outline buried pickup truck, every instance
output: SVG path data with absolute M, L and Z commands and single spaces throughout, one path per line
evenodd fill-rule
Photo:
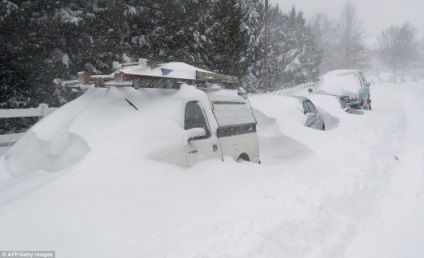
M 193 165 L 200 160 L 213 158 L 222 159 L 227 156 L 237 161 L 242 160 L 259 163 L 259 144 L 256 129 L 256 121 L 249 101 L 243 89 L 238 89 L 238 78 L 214 73 L 179 62 L 167 63 L 151 62 L 140 58 L 139 63 L 127 64 L 113 64 L 118 69 L 113 75 L 91 75 L 86 72 L 79 73 L 79 80 L 69 81 L 56 80 L 59 90 L 87 91 L 81 98 L 88 93 L 98 90 L 105 91 L 105 98 L 109 99 L 108 110 L 113 108 L 115 113 L 125 107 L 120 116 L 124 117 L 130 115 L 131 130 L 138 133 L 134 140 L 140 141 L 140 155 L 144 152 L 146 156 L 154 160 L 168 162 L 185 168 Z

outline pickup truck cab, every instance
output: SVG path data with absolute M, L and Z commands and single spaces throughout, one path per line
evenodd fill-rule
M 187 165 L 176 161 L 176 164 L 183 166 L 190 166 L 203 159 L 212 158 L 216 158 L 223 159 L 226 155 L 236 160 L 244 160 L 259 163 L 259 147 L 258 138 L 256 132 L 256 121 L 248 99 L 237 94 L 236 90 L 215 90 L 212 92 L 204 93 L 208 98 L 191 98 L 183 99 L 184 115 L 181 119 L 183 119 L 184 129 L 187 133 L 187 139 L 183 139 L 186 155 Z M 190 87 L 185 85 L 182 87 Z
M 189 167 L 204 159 L 222 159 L 229 157 L 237 161 L 242 160 L 259 163 L 259 144 L 256 129 L 256 121 L 249 100 L 242 89 L 234 89 L 238 80 L 231 76 L 217 74 L 182 63 L 156 63 L 148 65 L 144 62 L 123 66 L 116 65 L 118 69 L 114 74 L 106 76 L 94 76 L 84 73 L 79 74 L 80 80 L 66 81 L 55 80 L 59 88 L 70 88 L 90 92 L 98 90 L 105 91 L 106 97 L 116 99 L 111 103 L 126 103 L 126 111 L 136 109 L 137 112 L 131 113 L 133 125 L 142 136 L 136 136 L 141 142 L 140 147 L 149 158 L 185 167 Z M 120 104 L 115 110 L 122 108 Z

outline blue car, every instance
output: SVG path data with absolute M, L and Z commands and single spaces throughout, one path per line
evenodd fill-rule
M 356 70 L 335 70 L 329 72 L 325 74 L 319 78 L 317 83 L 315 92 L 320 93 L 338 96 L 345 106 L 352 109 L 358 109 L 371 110 L 370 84 L 367 80 L 362 71 Z

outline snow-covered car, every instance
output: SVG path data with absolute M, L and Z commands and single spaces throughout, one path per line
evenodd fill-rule
M 5 163 L 11 174 L 17 175 L 39 170 L 52 171 L 60 171 L 75 164 L 87 155 L 104 155 L 114 159 L 124 159 L 128 156 L 146 157 L 154 160 L 173 164 L 183 167 L 188 167 L 203 159 L 222 159 L 226 157 L 259 163 L 259 144 L 256 129 L 256 121 L 247 96 L 240 91 L 222 88 L 215 84 L 210 84 L 199 87 L 185 83 L 196 80 L 197 68 L 181 63 L 167 64 L 173 68 L 166 71 L 168 78 L 161 77 L 163 66 L 159 66 L 145 69 L 148 73 L 160 72 L 157 77 L 137 74 L 137 68 L 144 70 L 138 64 L 130 68 L 135 72 L 131 74 L 124 68 L 118 71 L 121 76 L 135 77 L 133 81 L 118 81 L 107 76 L 88 78 L 88 83 L 73 81 L 58 82 L 62 85 L 69 85 L 73 88 L 79 88 L 85 91 L 83 95 L 63 106 L 31 128 L 10 150 L 5 156 Z M 171 88 L 135 88 L 134 83 L 137 79 L 141 80 L 138 84 L 152 80 L 160 86 L 161 80 L 168 79 L 172 82 L 176 82 L 177 86 L 171 83 Z M 127 149 L 137 149 L 137 153 L 129 153 Z M 207 77 L 218 77 L 211 72 Z M 101 79 L 100 83 L 91 83 Z
M 306 97 L 299 96 L 293 97 L 284 96 L 268 95 L 255 95 L 249 98 L 251 99 L 252 107 L 256 110 L 272 117 L 274 112 L 284 114 L 283 116 L 287 122 L 297 124 L 301 124 L 307 127 L 320 130 L 325 130 L 325 122 L 322 116 L 311 100 Z M 278 106 L 274 106 L 270 107 L 267 103 L 278 103 Z M 280 116 L 274 116 L 276 117 L 282 117 Z
M 303 109 L 303 112 L 307 118 L 304 126 L 320 130 L 325 130 L 325 122 L 322 116 L 311 100 L 306 97 L 300 96 L 296 96 L 293 98 L 297 98 L 301 104 Z
M 341 99 L 348 108 L 358 108 L 362 109 L 371 110 L 370 86 L 370 82 L 368 82 L 362 71 L 356 70 L 335 70 L 327 73 L 320 77 L 316 85 L 315 93 L 327 94 L 337 96 Z

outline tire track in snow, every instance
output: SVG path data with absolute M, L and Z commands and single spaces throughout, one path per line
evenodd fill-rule
M 384 196 L 374 212 L 363 226 L 362 232 L 359 234 L 345 254 L 345 257 L 383 257 L 387 258 L 394 257 L 422 257 L 424 252 L 424 213 L 424 116 L 422 110 L 424 110 L 424 105 L 422 101 L 424 97 L 424 88 L 420 88 L 412 85 L 409 92 L 407 88 L 399 94 L 398 98 L 406 116 L 403 137 L 399 145 L 399 153 L 397 157 L 398 163 L 392 168 L 390 181 L 388 182 Z

